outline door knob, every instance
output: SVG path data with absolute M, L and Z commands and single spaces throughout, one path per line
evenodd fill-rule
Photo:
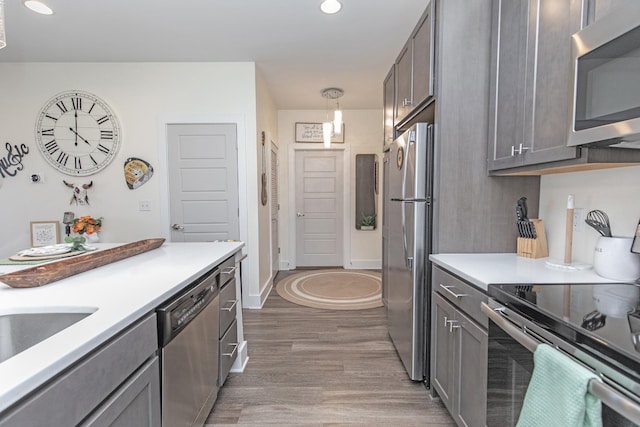
M 178 224 L 174 224 L 170 227 L 174 230 L 180 231 L 185 229 L 184 228 L 184 227 Z
M 305 215 L 304 213 L 298 212 L 297 213 L 297 217 L 304 217 Z

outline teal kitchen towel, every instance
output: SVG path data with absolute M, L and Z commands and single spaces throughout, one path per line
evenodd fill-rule
M 593 379 L 600 380 L 595 374 L 547 344 L 539 344 L 534 354 L 534 370 L 525 397 L 522 410 L 516 427 L 602 427 L 600 400 L 589 393 L 588 388 L 589 381 Z

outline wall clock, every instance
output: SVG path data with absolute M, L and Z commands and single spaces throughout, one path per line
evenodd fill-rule
M 107 103 L 95 95 L 81 91 L 67 91 L 59 94 L 50 99 L 43 107 L 38 115 L 35 128 L 38 148 L 48 163 L 61 172 L 73 176 L 83 176 L 95 174 L 105 168 L 114 158 L 120 145 L 121 132 L 117 118 Z

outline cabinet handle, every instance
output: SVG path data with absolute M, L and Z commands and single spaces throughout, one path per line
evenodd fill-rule
M 453 333 L 453 330 L 456 329 L 460 328 L 461 326 L 457 324 L 459 322 L 456 320 L 450 320 L 449 323 L 449 332 L 452 333 Z
M 442 284 L 439 286 L 450 294 L 457 299 L 460 298 L 468 296 L 467 294 L 458 294 L 452 291 L 450 288 L 457 289 L 453 286 L 446 286 Z
M 513 158 L 516 154 L 520 155 L 524 154 L 525 151 L 530 150 L 530 147 L 526 147 L 522 144 L 524 143 L 520 143 L 518 149 L 513 145 L 512 144 L 511 151 L 511 155 Z
M 404 98 L 403 103 L 402 102 L 403 107 L 413 106 L 411 105 L 413 105 L 413 101 L 409 99 Z
M 230 275 L 234 273 L 237 268 L 237 266 L 233 266 L 235 267 L 229 267 L 221 271 L 221 274 Z
M 237 349 L 239 345 L 238 343 L 227 344 L 230 345 L 231 345 L 234 347 L 231 353 L 224 353 L 220 354 L 223 356 L 232 357 L 236 354 Z
M 230 302 L 232 303 L 231 306 L 227 307 L 221 307 L 221 310 L 224 311 L 228 311 L 228 312 L 232 311 L 235 306 L 237 305 L 238 301 L 238 299 L 234 299 L 236 300 L 229 300 L 226 302 Z
M 444 316 L 444 327 L 446 328 L 449 322 L 448 317 L 446 316 Z

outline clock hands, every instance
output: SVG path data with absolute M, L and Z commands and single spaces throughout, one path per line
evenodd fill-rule
M 69 127 L 69 130 L 75 134 L 78 139 L 78 137 L 86 143 L 90 145 L 91 145 L 91 143 L 80 135 L 71 127 Z M 77 141 L 76 144 L 77 146 Z
M 78 144 L 78 139 L 77 126 L 78 119 L 77 110 L 74 110 L 75 127 L 75 131 L 71 130 L 74 132 L 75 136 L 75 146 L 79 145 Z

